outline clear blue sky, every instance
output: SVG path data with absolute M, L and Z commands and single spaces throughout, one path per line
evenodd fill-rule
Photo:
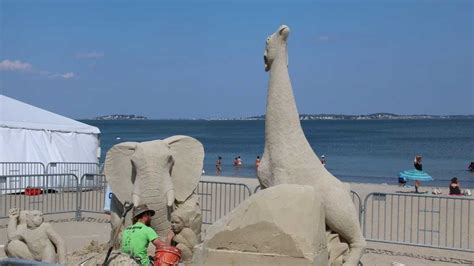
M 473 54 L 474 0 L 429 1 L 384 0 L 376 1 L 275 1 L 120 1 L 42 1 L 0 0 L 0 93 L 73 118 L 86 118 L 115 113 L 146 115 L 151 118 L 190 118 L 237 117 L 264 114 L 268 74 L 264 72 L 263 55 L 265 39 L 282 24 L 290 25 L 289 52 L 289 67 L 298 107 L 300 113 L 364 114 L 378 112 L 390 112 L 402 114 L 474 114 Z

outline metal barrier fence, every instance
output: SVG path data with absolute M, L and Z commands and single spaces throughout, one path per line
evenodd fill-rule
M 70 162 L 69 162 L 51 162 L 46 165 L 45 173 L 50 174 L 59 174 L 70 173 L 76 175 L 77 177 L 81 177 L 86 174 L 96 175 L 100 174 L 100 165 L 97 163 Z M 93 181 L 91 184 L 81 184 L 85 186 L 93 185 Z M 88 179 L 84 181 L 89 181 Z
M 39 175 L 17 175 L 1 176 L 0 179 L 6 181 L 0 184 L 0 218 L 8 218 L 8 211 L 12 208 L 41 210 L 44 214 L 73 213 L 77 212 L 78 195 L 78 177 L 72 174 L 43 174 Z M 69 183 L 70 186 L 64 185 Z
M 447 196 L 392 193 L 371 193 L 367 195 L 362 204 L 359 195 L 351 190 L 351 197 L 359 213 L 364 236 L 367 240 L 371 241 L 428 247 L 464 251 L 474 251 L 474 238 L 470 237 L 474 234 L 474 198 L 459 196 Z M 23 174 L 21 175 L 0 175 L 0 218 L 7 218 L 9 209 L 13 208 L 41 210 L 44 214 L 74 213 L 77 219 L 81 218 L 83 213 L 103 213 L 107 183 L 104 175 L 96 174 L 83 174 L 80 179 L 74 174 Z M 201 181 L 194 192 L 200 196 L 200 204 L 204 224 L 211 224 L 231 211 L 252 194 L 248 186 L 244 184 L 205 181 Z
M 211 224 L 225 215 L 232 210 L 252 194 L 248 186 L 244 184 L 218 182 L 204 181 L 200 181 L 198 186 L 195 191 L 196 194 L 200 196 L 200 202 L 203 220 L 203 224 Z
M 41 210 L 44 214 L 75 213 L 77 220 L 81 218 L 83 213 L 104 213 L 104 208 L 105 196 L 107 184 L 105 175 L 95 174 L 84 174 L 79 180 L 75 174 L 43 174 L 39 175 L 16 175 L 0 176 L 0 218 L 8 218 L 8 211 L 12 208 Z M 201 181 L 195 191 L 200 197 L 200 203 L 202 211 L 203 223 L 210 224 L 224 216 L 252 194 L 250 190 L 245 184 L 213 182 Z
M 362 201 L 358 193 L 354 191 L 351 190 L 350 193 L 351 197 L 357 211 L 360 225 L 362 228 L 362 222 L 364 210 L 362 205 Z
M 0 176 L 11 175 L 25 175 L 44 174 L 45 172 L 45 167 L 43 163 L 39 162 L 0 162 Z
M 107 184 L 105 175 L 93 174 L 85 174 L 80 178 L 80 183 L 78 207 L 79 216 L 81 218 L 82 212 L 93 213 L 104 213 L 105 194 L 106 192 Z M 86 186 L 82 185 L 86 183 Z
M 364 212 L 363 229 L 366 239 L 372 241 L 431 247 L 446 249 L 466 251 L 474 251 L 474 219 L 474 199 L 461 196 L 437 196 L 410 194 L 388 193 L 371 193 L 364 199 Z
M 101 174 L 101 166 L 97 163 L 68 162 L 49 162 L 46 166 L 40 162 L 0 162 L 0 176 L 13 175 L 30 175 L 53 174 L 73 174 L 79 177 L 85 174 Z

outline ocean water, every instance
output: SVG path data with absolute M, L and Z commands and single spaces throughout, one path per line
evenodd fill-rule
M 474 188 L 474 173 L 467 171 L 468 164 L 474 160 L 474 119 L 459 119 L 439 120 L 379 120 L 357 121 L 302 121 L 302 125 L 307 138 L 316 154 L 326 156 L 328 170 L 344 181 L 397 184 L 399 171 L 412 169 L 414 156 L 418 154 L 423 155 L 423 169 L 436 179 L 425 184 L 434 186 L 447 187 L 451 178 L 457 175 L 463 188 Z M 223 170 L 221 175 L 228 176 L 257 177 L 254 164 L 257 155 L 262 155 L 264 146 L 264 121 L 195 121 L 181 120 L 177 121 L 161 120 L 133 121 L 110 121 L 88 120 L 85 123 L 99 127 L 101 131 L 102 162 L 108 149 L 118 143 L 126 141 L 145 141 L 164 138 L 174 135 L 189 135 L 202 142 L 205 150 L 204 171 L 209 175 L 215 175 L 215 162 L 220 155 L 223 159 Z M 232 167 L 233 159 L 237 156 L 241 156 L 245 166 L 237 168 Z

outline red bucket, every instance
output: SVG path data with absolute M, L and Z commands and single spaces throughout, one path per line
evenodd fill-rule
M 157 249 L 155 256 L 155 266 L 167 266 L 178 265 L 181 257 L 181 252 L 178 248 L 170 246 L 165 246 L 167 247 L 161 247 Z
M 32 196 L 40 195 L 41 193 L 41 188 L 28 187 L 26 188 L 25 189 L 25 195 Z

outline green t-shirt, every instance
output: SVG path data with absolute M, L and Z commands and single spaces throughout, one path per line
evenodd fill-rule
M 145 266 L 149 265 L 148 261 L 148 257 L 147 250 L 149 243 L 154 240 L 158 237 L 157 233 L 151 228 L 140 222 L 138 222 L 132 225 L 131 225 L 124 230 L 122 237 L 122 252 L 126 253 L 134 257 L 138 256 L 141 260 L 141 265 Z

